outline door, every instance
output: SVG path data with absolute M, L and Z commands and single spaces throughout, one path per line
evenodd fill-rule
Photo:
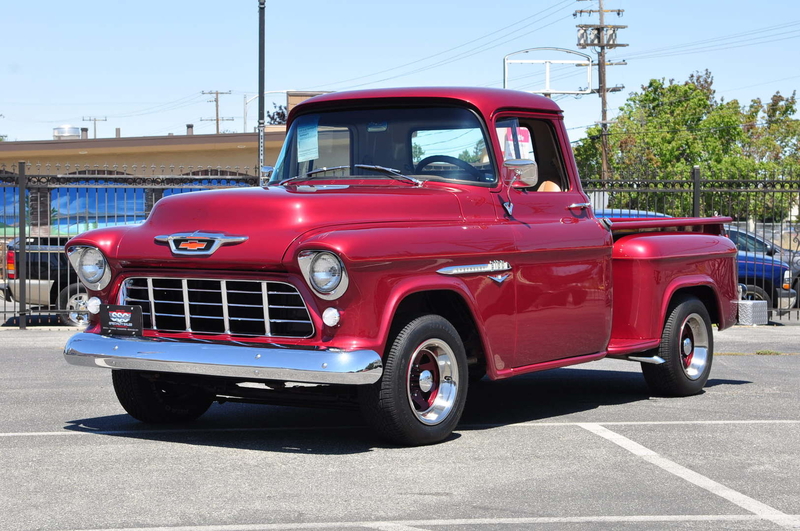
M 538 180 L 534 186 L 511 188 L 509 198 L 513 205 L 510 219 L 515 241 L 515 251 L 513 267 L 516 289 L 517 346 L 514 367 L 520 367 L 553 360 L 596 353 L 606 349 L 611 330 L 611 234 L 592 215 L 585 196 L 577 184 L 577 176 L 568 174 L 555 128 L 562 125 L 548 118 L 519 115 L 497 121 L 496 128 L 505 158 L 530 159 L 537 163 Z

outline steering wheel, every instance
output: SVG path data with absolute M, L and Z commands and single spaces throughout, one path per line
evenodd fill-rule
M 485 178 L 482 172 L 469 163 L 460 159 L 445 155 L 432 155 L 424 158 L 416 165 L 414 171 L 416 175 L 422 173 L 422 169 L 432 163 L 439 162 L 443 162 L 457 166 L 467 172 L 477 181 L 481 181 Z

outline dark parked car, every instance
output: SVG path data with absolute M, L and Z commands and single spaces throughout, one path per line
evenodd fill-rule
M 759 235 L 732 225 L 725 225 L 727 235 L 737 246 L 738 249 L 745 252 L 763 254 L 786 263 L 790 267 L 792 276 L 792 288 L 800 292 L 800 253 L 779 246 Z

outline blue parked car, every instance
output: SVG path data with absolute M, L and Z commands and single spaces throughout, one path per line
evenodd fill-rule
M 770 256 L 764 253 L 747 252 L 741 249 L 737 254 L 738 268 L 738 281 L 747 287 L 746 300 L 766 300 L 769 308 L 775 308 L 779 310 L 787 310 L 793 307 L 797 301 L 797 291 L 791 287 L 794 280 L 794 272 L 790 265 L 776 257 Z M 612 218 L 639 219 L 665 218 L 670 216 L 656 212 L 622 209 L 602 209 L 594 211 L 596 217 Z

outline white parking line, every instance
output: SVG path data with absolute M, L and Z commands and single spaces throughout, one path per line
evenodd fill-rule
M 760 516 L 752 515 L 646 515 L 642 516 L 613 516 L 490 518 L 399 521 L 373 521 L 298 523 L 250 524 L 240 524 L 200 526 L 150 527 L 95 529 L 87 529 L 79 531 L 262 531 L 307 530 L 353 528 L 382 529 L 394 531 L 420 529 L 443 526 L 494 526 L 503 525 L 518 527 L 523 525 L 538 526 L 550 524 L 556 526 L 567 524 L 617 523 L 722 522 L 751 522 L 763 520 Z
M 612 442 L 658 467 L 699 487 L 725 499 L 765 520 L 768 520 L 783 527 L 800 529 L 800 518 L 787 514 L 712 480 L 707 477 L 682 466 L 631 440 L 596 423 L 578 424 L 583 428 Z
M 72 435 L 117 435 L 121 436 L 142 435 L 196 433 L 232 433 L 255 432 L 318 431 L 362 429 L 366 426 L 318 426 L 278 427 L 222 428 L 207 428 L 199 427 L 193 428 L 118 430 L 98 430 L 78 425 L 58 431 L 36 432 L 12 432 L 0 433 L 0 437 L 42 437 Z M 667 425 L 721 425 L 782 424 L 800 424 L 800 420 L 791 420 L 777 419 L 775 420 L 737 420 L 679 421 L 614 421 L 589 423 L 596 425 L 606 426 Z M 472 429 L 503 428 L 557 427 L 570 426 L 584 427 L 587 423 L 579 422 L 525 422 L 510 424 L 472 424 L 460 425 L 459 428 L 467 430 Z

